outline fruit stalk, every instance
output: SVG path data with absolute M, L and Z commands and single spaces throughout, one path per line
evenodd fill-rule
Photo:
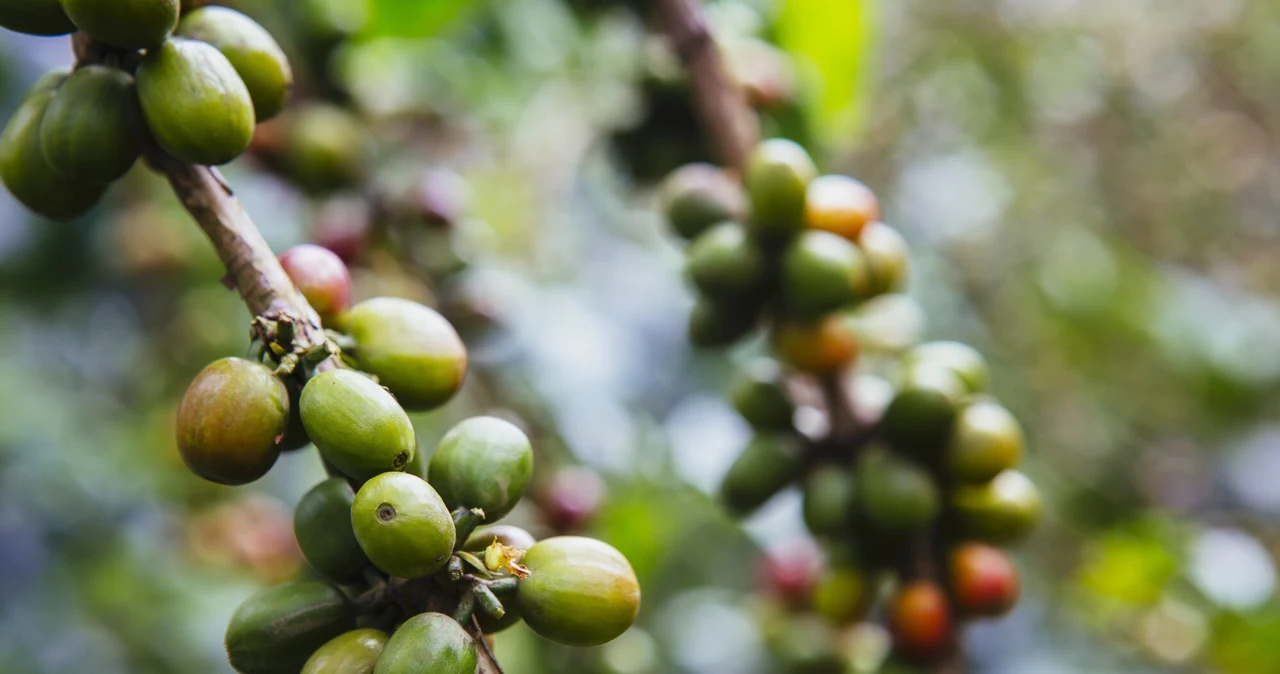
M 690 76 L 694 101 L 724 165 L 739 174 L 743 171 L 750 151 L 757 143 L 759 134 L 758 121 L 749 107 L 745 92 L 733 81 L 708 29 L 702 8 L 696 0 L 658 0 L 655 5 L 659 21 L 674 50 L 683 63 Z
M 457 534 L 457 538 L 455 549 L 461 549 L 470 535 L 482 522 L 485 518 L 484 511 L 480 509 L 466 508 L 459 508 L 451 513 L 453 518 Z
M 842 382 L 839 376 L 834 374 L 821 377 L 819 383 L 827 412 L 829 425 L 828 436 L 828 441 L 843 444 L 847 443 L 851 444 L 859 443 L 860 430 L 859 425 L 852 412 L 849 397 L 849 392 Z

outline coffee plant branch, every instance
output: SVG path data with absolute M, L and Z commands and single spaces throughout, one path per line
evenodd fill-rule
M 318 316 L 290 279 L 243 207 L 223 178 L 213 167 L 189 165 L 165 153 L 152 141 L 147 141 L 144 151 L 145 160 L 151 168 L 165 175 L 178 199 L 209 238 L 228 273 L 227 284 L 238 291 L 250 313 L 257 317 L 286 320 L 292 324 L 292 348 L 299 351 L 322 347 L 327 341 Z M 116 65 L 128 68 L 130 64 L 111 48 L 90 40 L 82 33 L 75 33 L 71 41 L 77 67 L 91 63 L 119 61 Z M 327 369 L 333 362 L 325 361 L 318 369 Z
M 152 169 L 164 175 L 180 202 L 208 237 L 228 272 L 228 281 L 239 293 L 248 310 L 256 317 L 287 318 L 292 324 L 294 350 L 304 351 L 325 345 L 328 340 L 317 314 L 293 283 L 232 190 L 215 168 L 188 164 L 164 152 L 153 142 L 149 142 L 144 151 L 145 160 Z M 112 50 L 88 39 L 80 32 L 71 37 L 77 65 L 110 61 L 117 56 Z M 478 627 L 473 631 L 478 645 L 478 674 L 503 674 Z M 374 595 L 361 596 L 357 599 L 368 608 L 385 603 L 387 588 L 382 588 Z M 316 369 L 326 369 L 335 363 L 329 358 Z
M 758 120 L 749 107 L 745 93 L 732 79 L 709 31 L 699 0 L 657 0 L 658 23 L 689 74 L 696 110 L 726 167 L 741 176 L 751 150 L 759 140 Z M 828 422 L 825 436 L 811 441 L 825 452 L 851 459 L 875 434 L 876 429 L 859 424 L 848 387 L 839 375 L 826 375 L 818 383 Z M 922 532 L 911 542 L 908 558 L 901 560 L 905 578 L 938 578 L 940 570 L 933 551 L 933 532 Z M 956 674 L 963 671 L 963 660 L 958 639 L 952 639 L 956 646 L 949 657 L 935 664 L 930 670 L 935 674 Z M 793 386 L 805 387 L 804 382 L 792 382 Z
M 286 314 L 295 320 L 295 347 L 302 349 L 325 343 L 325 335 L 315 312 L 297 290 L 239 201 L 226 189 L 212 168 L 186 164 L 151 146 L 146 153 L 148 163 L 165 175 L 177 197 L 211 241 L 228 272 L 229 276 L 251 313 L 256 316 Z
M 663 30 L 688 71 L 695 100 L 704 127 L 711 133 L 719 155 L 724 158 L 727 167 L 741 174 L 750 151 L 759 141 L 758 123 L 742 89 L 731 77 L 707 27 L 702 8 L 696 0 L 658 0 L 656 7 Z M 860 444 L 866 439 L 866 429 L 859 429 L 852 410 L 848 390 L 837 376 L 829 376 L 820 381 L 821 394 L 828 417 L 827 443 Z
M 214 168 L 187 164 L 165 153 L 152 143 L 148 143 L 145 158 L 149 166 L 165 176 L 179 200 L 208 237 L 227 270 L 230 283 L 238 291 L 250 313 L 256 316 L 288 316 L 294 322 L 294 347 L 301 350 L 325 344 L 326 338 L 318 316 L 295 286 L 241 204 Z M 112 50 L 86 38 L 82 32 L 71 37 L 77 66 L 113 58 Z

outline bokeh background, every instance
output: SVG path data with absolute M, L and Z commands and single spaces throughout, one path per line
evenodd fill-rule
M 1016 674 L 1083 672 L 1280 672 L 1280 607 L 1275 602 L 1280 504 L 1280 264 L 1280 3 L 1263 0 L 1166 1 L 1146 0 L 710 0 L 709 20 L 770 132 L 803 141 L 825 166 L 867 181 L 914 250 L 909 295 L 886 320 L 889 343 L 916 335 L 970 341 L 991 358 L 995 393 L 1021 418 L 1031 441 L 1028 469 L 1047 496 L 1047 522 L 1017 553 L 1027 596 L 1012 616 L 968 630 L 969 671 Z M 520 627 L 498 635 L 497 650 L 507 672 L 756 673 L 783 671 L 752 613 L 760 550 L 804 548 L 797 493 L 786 493 L 741 525 L 722 514 L 710 494 L 750 432 L 722 397 L 729 376 L 759 344 L 725 354 L 691 352 L 684 338 L 690 295 L 680 279 L 680 251 L 653 210 L 655 179 L 707 150 L 676 61 L 642 19 L 649 3 L 590 0 L 247 0 L 231 3 L 266 24 L 290 52 L 300 82 L 293 115 L 261 130 L 253 151 L 224 172 L 275 250 L 309 239 L 333 246 L 354 262 L 359 298 L 388 293 L 436 303 L 456 322 L 472 350 L 473 373 L 464 392 L 443 410 L 414 417 L 425 450 L 457 419 L 494 410 L 523 422 L 538 448 L 539 474 L 528 504 L 509 518 L 538 531 L 575 527 L 613 543 L 632 560 L 645 591 L 640 623 L 616 643 L 586 651 L 554 647 Z M 39 220 L 0 194 L 0 673 L 228 673 L 220 642 L 229 612 L 254 589 L 306 572 L 292 538 L 291 507 L 324 474 L 313 449 L 286 455 L 264 481 L 235 491 L 201 482 L 182 467 L 172 438 L 176 399 L 206 362 L 248 349 L 248 318 L 206 242 L 159 179 L 140 164 L 91 214 L 69 224 Z M 72 62 L 68 40 L 0 34 L 0 87 L 5 115 L 40 73 Z M 356 137 L 358 152 L 317 141 L 298 159 L 292 130 L 311 124 L 321 139 Z

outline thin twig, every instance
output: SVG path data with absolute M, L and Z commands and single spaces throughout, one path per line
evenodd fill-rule
M 819 383 L 828 416 L 828 441 L 843 443 L 858 440 L 861 434 L 858 422 L 853 412 L 849 393 L 840 376 L 836 375 L 828 375 L 820 378 Z

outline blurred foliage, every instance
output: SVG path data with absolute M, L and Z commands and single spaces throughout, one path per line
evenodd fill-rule
M 1280 5 L 1239 0 L 1173 6 L 1141 0 L 923 2 L 717 0 L 708 13 L 771 131 L 804 140 L 828 166 L 867 181 L 913 247 L 912 295 L 928 314 L 927 336 L 967 340 L 992 358 L 996 391 L 1023 421 L 1031 439 L 1031 471 L 1049 498 L 1049 522 L 1019 553 L 1029 599 L 1009 618 L 970 632 L 973 672 L 1280 672 L 1280 617 L 1274 608 L 1280 435 L 1274 423 L 1280 394 L 1280 231 L 1271 223 L 1279 207 Z M 641 576 L 646 598 L 637 629 L 601 650 L 560 649 L 517 627 L 497 638 L 508 672 L 768 672 L 767 638 L 746 599 L 758 550 L 797 545 L 799 499 L 787 493 L 740 528 L 707 496 L 748 434 L 721 396 L 732 362 L 688 351 L 683 328 L 690 301 L 645 183 L 677 163 L 705 154 L 679 70 L 631 4 L 556 0 L 312 0 L 236 2 L 279 35 L 300 73 L 298 98 L 332 101 L 357 111 L 377 146 L 371 185 L 388 192 L 410 192 L 421 172 L 445 167 L 468 184 L 469 206 L 453 230 L 378 243 L 359 258 L 357 291 L 440 299 L 454 289 L 481 304 L 498 325 L 468 340 L 482 372 L 450 407 L 414 419 L 427 449 L 452 421 L 483 409 L 514 409 L 535 431 L 542 482 L 556 466 L 582 462 L 604 475 L 609 498 L 587 529 L 625 551 Z M 311 449 L 289 455 L 255 487 L 235 493 L 191 478 L 172 449 L 176 396 L 207 361 L 246 350 L 248 313 L 218 282 L 223 270 L 162 182 L 140 165 L 93 213 L 71 224 L 37 220 L 0 195 L 0 626 L 0 672 L 227 672 L 220 641 L 227 615 L 254 587 L 303 572 L 289 538 L 288 509 L 323 473 Z M 351 194 L 306 197 L 250 156 L 225 173 L 275 249 L 367 221 Z M 7 113 L 42 70 L 71 62 L 66 40 L 0 36 L 0 98 Z M 422 279 L 437 258 L 464 268 L 439 287 Z M 511 519 L 546 532 L 537 509 L 524 508 Z
M 814 108 L 817 123 L 829 137 L 857 132 L 866 101 L 861 95 L 865 88 L 865 74 L 870 71 L 867 61 L 874 49 L 875 0 L 844 1 L 840 0 L 785 0 L 775 22 L 778 45 L 795 57 L 802 72 L 813 69 L 807 74 L 812 86 L 822 91 Z

